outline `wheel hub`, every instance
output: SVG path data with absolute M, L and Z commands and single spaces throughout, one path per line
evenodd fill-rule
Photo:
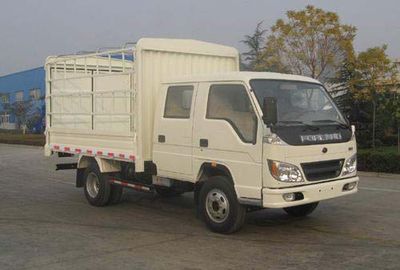
M 98 176 L 93 172 L 92 172 L 88 174 L 86 182 L 86 188 L 88 193 L 90 197 L 95 198 L 98 194 L 100 187 L 100 182 Z
M 207 194 L 206 201 L 206 210 L 208 215 L 211 220 L 217 223 L 221 223 L 225 221 L 227 218 L 229 214 L 229 202 L 224 192 L 218 189 L 213 189 Z

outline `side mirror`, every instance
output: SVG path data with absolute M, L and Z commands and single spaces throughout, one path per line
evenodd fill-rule
M 263 120 L 265 124 L 269 127 L 276 124 L 278 119 L 277 118 L 277 101 L 275 97 L 265 97 L 263 101 L 263 109 L 262 107 L 263 115 Z
M 355 125 L 351 125 L 351 129 L 353 134 L 355 134 L 356 130 L 356 129 Z

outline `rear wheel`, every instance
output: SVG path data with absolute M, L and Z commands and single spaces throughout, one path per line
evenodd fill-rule
M 91 205 L 98 206 L 104 206 L 108 203 L 110 196 L 110 186 L 107 175 L 101 173 L 96 163 L 94 163 L 85 169 L 84 174 L 84 178 L 85 182 L 84 189 L 85 196 L 88 201 Z
M 319 203 L 320 202 L 316 202 L 312 203 L 301 205 L 290 207 L 284 208 L 284 211 L 290 215 L 296 217 L 301 217 L 306 216 L 310 214 L 315 210 Z
M 233 186 L 227 178 L 223 176 L 217 176 L 213 177 L 210 177 L 203 185 L 200 191 L 199 198 L 199 212 L 209 229 L 215 232 L 228 234 L 237 231 L 241 228 L 245 221 L 246 209 L 238 202 L 236 193 Z

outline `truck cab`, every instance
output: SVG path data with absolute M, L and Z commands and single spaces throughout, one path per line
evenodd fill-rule
M 224 182 L 232 187 L 232 192 L 219 188 L 225 184 L 209 185 L 207 194 L 199 195 L 198 203 L 203 210 L 205 219 L 213 230 L 222 230 L 222 225 L 229 217 L 229 211 L 233 211 L 235 202 L 229 200 L 229 196 L 235 196 L 239 205 L 246 207 L 275 208 L 284 208 L 290 214 L 298 216 L 309 214 L 320 201 L 354 193 L 357 191 L 358 178 L 356 174 L 356 142 L 354 130 L 343 116 L 322 84 L 308 77 L 264 72 L 233 72 L 212 76 L 195 76 L 171 80 L 162 84 L 155 113 L 153 144 L 153 161 L 157 168 L 157 176 L 161 179 L 174 179 L 193 183 L 201 189 L 205 183 L 209 183 L 211 178 L 218 176 L 217 182 Z

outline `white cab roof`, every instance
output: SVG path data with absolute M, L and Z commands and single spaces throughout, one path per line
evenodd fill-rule
M 253 79 L 259 79 L 282 80 L 299 81 L 322 84 L 320 82 L 310 77 L 295 75 L 278 73 L 268 72 L 251 72 L 240 71 L 236 72 L 224 73 L 216 74 L 194 75 L 176 78 L 163 82 L 167 84 L 180 83 L 205 82 L 213 82 L 242 81 L 247 82 Z

